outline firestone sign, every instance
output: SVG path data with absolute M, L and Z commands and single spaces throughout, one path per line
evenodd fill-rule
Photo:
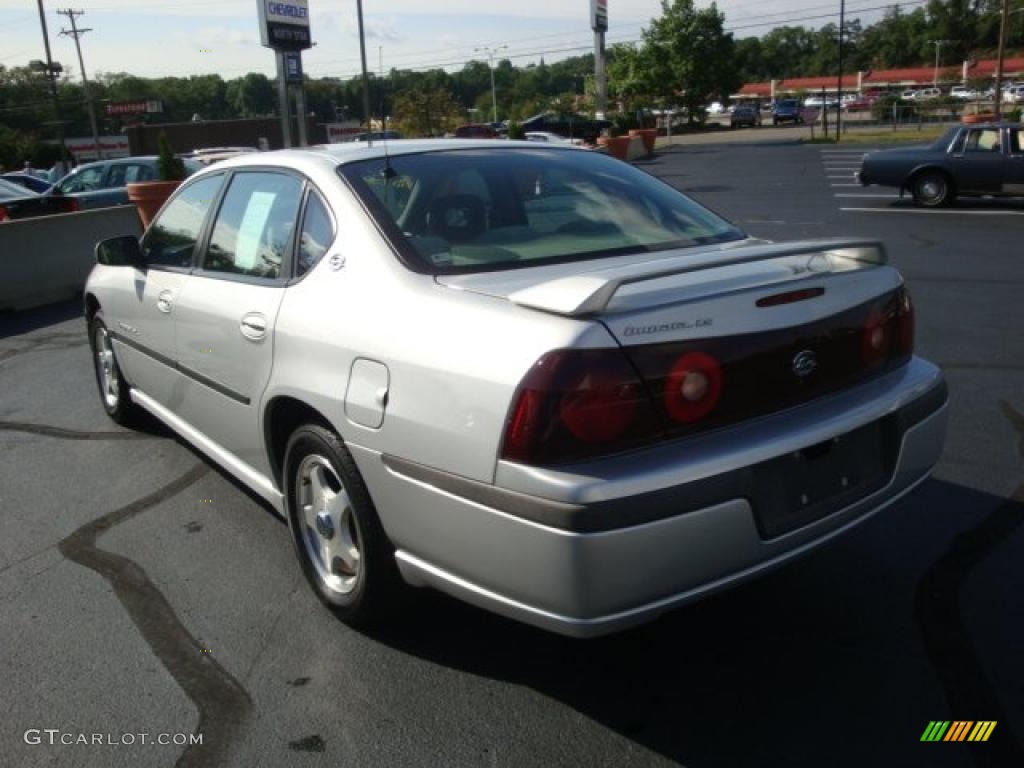
M 310 34 L 308 0 L 258 0 L 260 32 L 262 46 L 279 51 L 295 51 L 307 49 L 312 46 Z

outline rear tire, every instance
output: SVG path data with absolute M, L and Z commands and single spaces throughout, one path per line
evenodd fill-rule
M 926 171 L 917 175 L 912 181 L 910 186 L 914 202 L 923 207 L 934 208 L 950 205 L 955 197 L 951 181 L 945 174 L 937 171 Z
M 305 424 L 292 433 L 285 450 L 284 469 L 287 515 L 297 556 L 304 576 L 320 600 L 345 622 L 354 626 L 366 626 L 376 623 L 389 614 L 399 597 L 402 584 L 394 558 L 394 551 L 383 529 L 367 489 L 349 452 L 336 434 L 318 424 Z
M 89 324 L 89 336 L 97 384 L 99 391 L 101 403 L 108 416 L 115 422 L 123 426 L 130 427 L 136 423 L 139 413 L 137 406 L 131 401 L 129 386 L 120 370 L 112 345 L 112 341 L 101 311 L 97 311 Z

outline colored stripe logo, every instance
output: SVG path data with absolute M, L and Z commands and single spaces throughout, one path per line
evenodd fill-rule
M 988 741 L 997 723 L 996 721 L 930 721 L 921 737 L 920 741 L 934 742 L 938 741 L 957 742 L 981 742 Z

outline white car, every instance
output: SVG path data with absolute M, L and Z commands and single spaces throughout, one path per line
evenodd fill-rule
M 845 239 L 773 244 L 750 236 L 663 182 L 624 162 L 567 145 L 445 139 L 342 144 L 237 156 L 196 173 L 176 190 L 140 240 L 132 235 L 102 241 L 83 295 L 102 407 L 118 423 L 144 408 L 225 468 L 287 520 L 303 575 L 321 600 L 348 622 L 364 623 L 401 605 L 392 598 L 402 583 L 437 588 L 478 606 L 568 635 L 589 636 L 621 629 L 785 563 L 870 518 L 926 479 L 942 451 L 948 397 L 941 370 L 913 354 L 913 308 L 901 277 L 877 242 Z M 242 530 L 235 546 L 244 547 L 254 532 Z
M 719 115 L 727 113 L 727 108 L 720 103 L 716 101 L 711 103 L 707 108 L 708 113 L 714 115 Z

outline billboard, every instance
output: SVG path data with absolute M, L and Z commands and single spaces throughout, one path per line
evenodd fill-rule
M 307 49 L 312 46 L 310 34 L 308 0 L 257 0 L 261 40 L 262 46 L 281 51 L 295 51 Z
M 163 103 L 159 100 L 137 100 L 133 101 L 112 102 L 105 104 L 105 111 L 108 116 L 150 114 L 163 112 Z
M 597 32 L 605 32 L 608 28 L 608 19 L 607 0 L 591 0 L 591 25 L 593 30 Z

